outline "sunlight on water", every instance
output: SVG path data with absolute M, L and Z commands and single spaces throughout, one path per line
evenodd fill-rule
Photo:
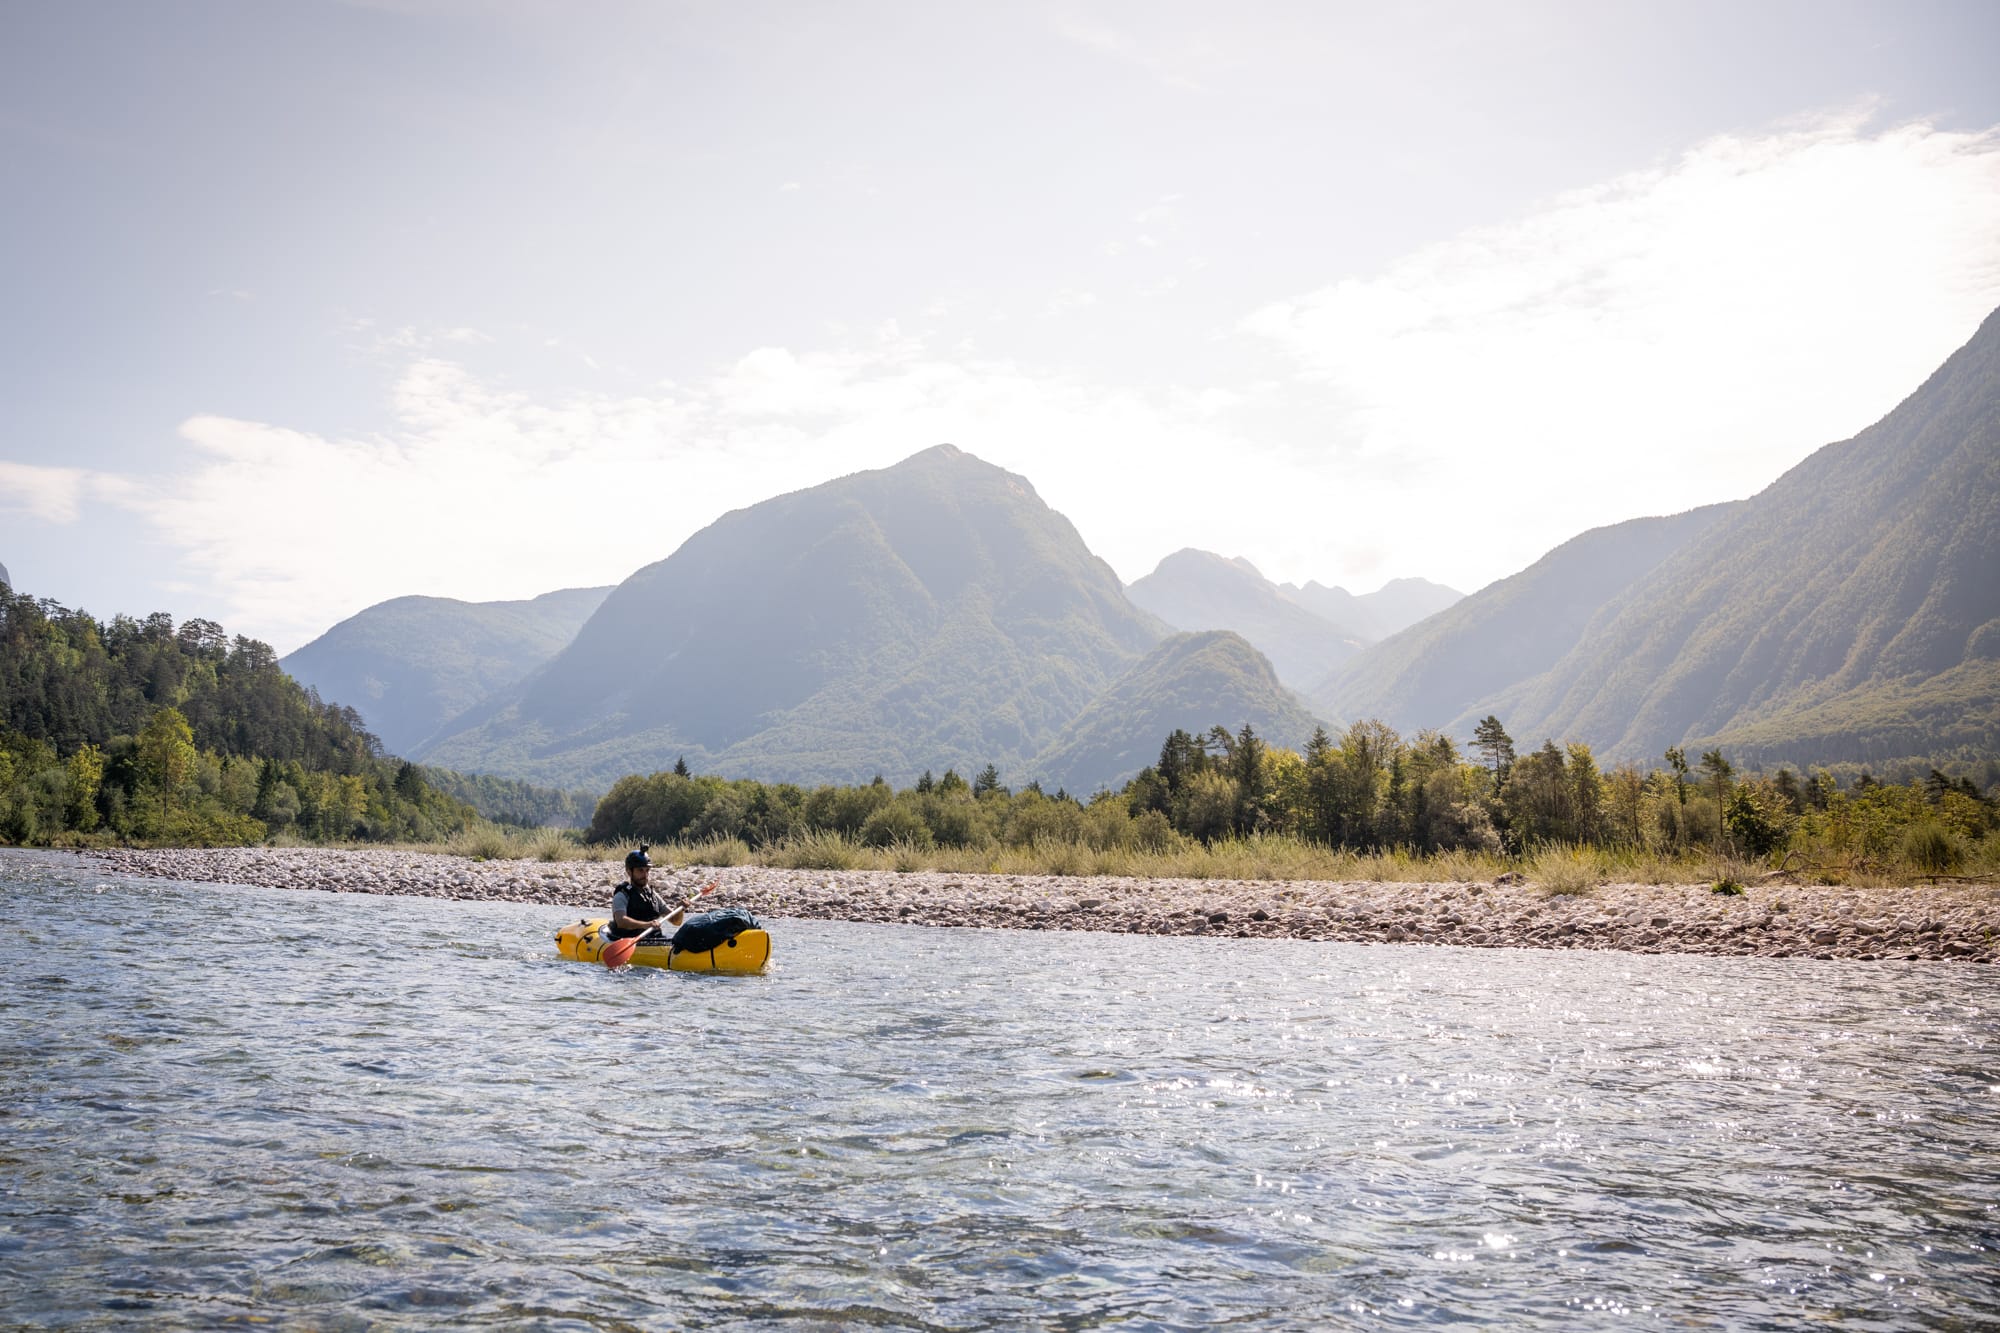
M 1986 968 L 1385 947 L 774 923 L 777 967 L 750 980 L 607 971 L 555 959 L 551 909 L 112 880 L 72 857 L 0 853 L 0 989 L 8 1020 L 0 1037 L 0 1306 L 12 1322 L 203 1327 L 254 1317 L 331 1328 L 766 1323 L 924 1328 L 1418 1325 L 1473 1320 L 1509 1326 L 1618 1322 L 1968 1327 L 1998 1322 L 1995 1028 L 2000 986 Z M 153 923 L 144 933 L 94 925 L 130 914 Z

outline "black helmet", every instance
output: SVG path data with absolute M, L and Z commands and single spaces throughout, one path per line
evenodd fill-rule
M 649 867 L 651 863 L 647 854 L 649 845 L 641 844 L 637 849 L 628 853 L 625 858 L 624 864 L 626 869 L 630 870 L 636 867 Z

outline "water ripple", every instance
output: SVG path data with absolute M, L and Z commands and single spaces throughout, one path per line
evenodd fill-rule
M 1998 1323 L 1995 1039 L 2000 987 L 1984 969 L 1121 937 L 1109 971 L 1101 937 L 780 921 L 773 972 L 738 980 L 578 967 L 544 952 L 550 909 L 105 879 L 65 856 L 3 853 L 0 867 L 0 1309 L 24 1325 L 193 1327 L 266 1319 L 328 1328 L 869 1326 L 896 1329 L 1415 1326 L 1466 1321 L 1536 1327 L 1647 1319 L 1740 1326 L 1965 1327 Z M 109 915 L 148 919 L 146 932 L 102 933 L 74 922 Z

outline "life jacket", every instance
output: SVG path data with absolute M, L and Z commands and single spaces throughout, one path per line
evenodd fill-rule
M 649 886 L 641 887 L 628 882 L 620 886 L 627 897 L 626 917 L 659 922 L 674 909 Z M 644 933 L 645 928 L 620 928 L 613 926 L 610 933 L 614 939 L 630 938 Z M 664 932 L 668 927 L 663 923 L 661 932 L 654 933 L 661 942 L 667 941 Z

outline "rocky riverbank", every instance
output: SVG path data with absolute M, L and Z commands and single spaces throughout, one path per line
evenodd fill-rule
M 711 904 L 741 906 L 761 916 L 919 924 L 1491 947 L 1570 948 L 1784 957 L 1994 962 L 2000 953 L 2000 887 L 1959 885 L 1869 889 L 1787 885 L 1752 888 L 1739 898 L 1714 895 L 1707 886 L 1613 884 L 1579 895 L 1553 895 L 1529 883 L 1351 883 L 1084 878 L 874 871 L 826 872 L 740 866 L 655 871 L 655 883 L 683 893 L 715 880 Z M 455 856 L 384 850 L 233 848 L 96 851 L 82 854 L 114 873 L 202 882 L 541 904 L 602 916 L 621 873 L 615 862 L 474 861 Z

